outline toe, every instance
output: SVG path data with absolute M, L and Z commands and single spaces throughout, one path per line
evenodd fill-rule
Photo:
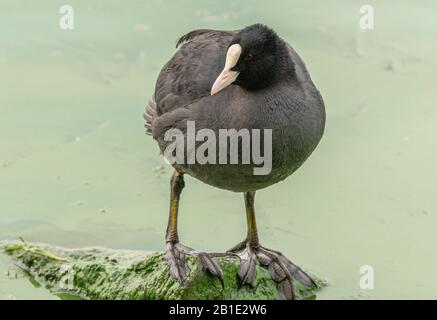
M 207 254 L 203 252 L 202 252 L 198 254 L 198 257 L 202 266 L 202 268 L 208 272 L 212 275 L 218 278 L 221 284 L 223 289 L 224 289 L 224 285 L 223 274 L 221 269 L 218 263 L 214 260 Z
M 242 285 L 247 284 L 253 286 L 255 281 L 256 271 L 256 257 L 254 253 L 251 249 L 247 248 L 246 249 L 240 256 L 239 254 L 240 260 L 240 267 L 238 273 L 238 275 Z
M 168 242 L 166 248 L 165 257 L 171 273 L 172 277 L 181 283 L 184 283 L 187 277 L 187 268 L 185 260 L 185 253 L 179 250 L 175 247 L 174 243 Z
M 287 275 L 286 272 L 279 264 L 275 262 L 271 262 L 268 267 L 269 272 L 271 276 L 274 281 L 279 283 L 285 279 Z
M 278 286 L 279 292 L 279 294 L 282 300 L 292 300 L 294 299 L 294 295 L 293 284 L 291 279 L 285 278 L 284 280 L 280 282 Z
M 262 248 L 261 247 L 259 251 L 258 249 L 257 255 L 258 259 L 262 265 L 267 266 L 268 266 L 272 263 L 273 259 L 271 255 Z
M 265 260 L 265 265 L 268 265 L 269 267 L 270 274 L 274 277 L 272 273 L 276 273 L 278 266 L 283 270 L 288 278 L 297 280 L 302 284 L 306 286 L 316 286 L 315 282 L 311 278 L 308 274 L 289 260 L 281 253 L 277 251 L 271 250 L 264 248 L 260 248 L 258 255 L 258 257 L 260 260 Z M 273 267 L 270 267 L 273 263 L 277 264 Z
M 236 253 L 246 248 L 247 242 L 247 240 L 243 240 L 243 241 L 239 243 L 230 249 L 226 251 L 228 252 L 226 253 Z
M 286 258 L 285 256 L 281 255 L 279 258 L 280 264 L 284 266 L 288 271 L 290 274 L 291 278 L 296 280 L 300 282 L 302 284 L 306 286 L 316 286 L 315 282 L 312 279 L 309 275 L 300 268 Z

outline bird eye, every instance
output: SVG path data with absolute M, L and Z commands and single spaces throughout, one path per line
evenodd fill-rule
M 253 54 L 252 53 L 248 53 L 246 57 L 246 60 L 251 60 L 253 58 Z

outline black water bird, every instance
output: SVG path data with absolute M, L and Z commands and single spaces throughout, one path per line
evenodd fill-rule
M 197 251 L 180 243 L 177 228 L 178 206 L 181 192 L 184 187 L 184 174 L 188 174 L 210 185 L 244 194 L 248 229 L 247 238 L 227 252 L 240 257 L 239 277 L 242 284 L 254 285 L 256 260 L 268 268 L 272 277 L 278 284 L 280 295 L 285 299 L 293 299 L 293 279 L 309 286 L 315 284 L 308 275 L 279 252 L 260 246 L 255 219 L 254 200 L 256 191 L 283 180 L 300 167 L 317 146 L 323 134 L 325 125 L 325 110 L 322 98 L 312 81 L 303 61 L 291 46 L 266 25 L 256 24 L 237 31 L 195 30 L 181 37 L 177 43 L 180 48 L 163 68 L 157 80 L 155 91 L 144 113 L 146 131 L 158 142 L 160 148 L 163 153 L 171 142 L 164 136 L 169 129 L 178 129 L 186 135 L 188 121 L 195 121 L 196 131 L 205 128 L 217 132 L 221 129 L 272 129 L 271 146 L 272 155 L 271 170 L 268 174 L 258 175 L 253 174 L 254 163 L 252 158 L 250 164 L 175 163 L 171 183 L 170 211 L 166 236 L 166 257 L 172 276 L 183 283 L 187 276 L 186 255 L 196 255 L 204 268 L 223 282 L 223 276 L 219 265 L 209 254 Z

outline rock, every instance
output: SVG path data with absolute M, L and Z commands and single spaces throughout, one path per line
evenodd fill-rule
M 225 287 L 223 290 L 220 282 L 215 278 L 204 272 L 195 257 L 189 257 L 187 263 L 191 270 L 186 285 L 181 285 L 170 276 L 163 253 L 97 248 L 69 249 L 36 243 L 28 243 L 16 241 L 2 241 L 0 245 L 0 249 L 17 261 L 20 267 L 56 293 L 72 294 L 87 299 L 197 299 L 201 300 L 218 299 L 279 299 L 277 284 L 271 280 L 269 273 L 265 268 L 257 265 L 257 274 L 254 289 L 247 286 L 240 288 L 237 275 L 239 263 L 238 258 L 230 257 L 221 257 L 217 258 L 223 270 Z M 295 291 L 298 299 L 314 299 L 317 291 L 327 283 L 313 275 L 318 287 L 308 288 L 295 283 Z

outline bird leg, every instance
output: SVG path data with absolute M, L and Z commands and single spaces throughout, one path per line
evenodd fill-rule
M 256 259 L 265 267 L 268 268 L 270 274 L 273 280 L 278 283 L 278 288 L 281 299 L 290 300 L 294 299 L 293 280 L 296 280 L 307 286 L 315 286 L 314 280 L 301 269 L 286 258 L 282 253 L 263 247 L 259 243 L 255 217 L 254 201 L 255 197 L 255 192 L 244 192 L 246 210 L 248 231 L 246 239 L 227 252 L 233 255 L 237 255 L 240 259 L 240 266 L 238 274 L 241 285 L 247 284 L 254 286 L 256 274 Z
M 170 270 L 171 275 L 182 284 L 187 280 L 188 268 L 186 262 L 186 255 L 190 255 L 198 257 L 203 269 L 219 279 L 223 288 L 223 275 L 218 263 L 211 258 L 207 253 L 197 251 L 180 243 L 177 228 L 177 222 L 180 196 L 184 186 L 183 174 L 182 174 L 175 170 L 173 173 L 171 180 L 171 190 L 170 209 L 166 235 L 166 244 L 165 257 Z

